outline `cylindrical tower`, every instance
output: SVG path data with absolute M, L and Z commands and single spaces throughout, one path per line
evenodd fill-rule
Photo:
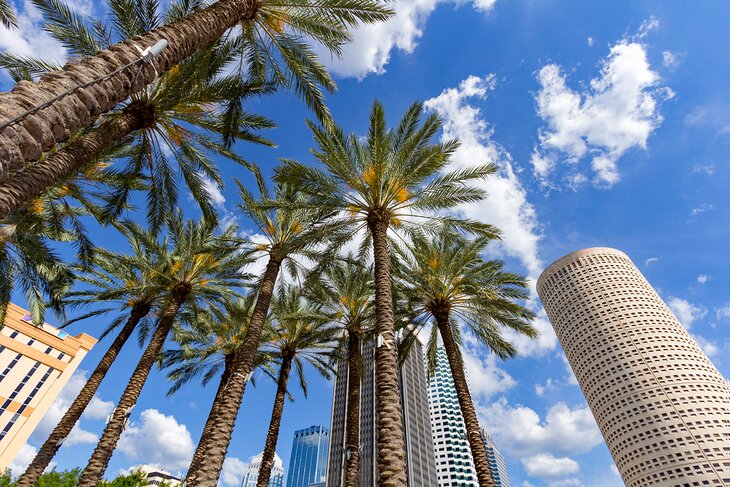
M 627 256 L 619 251 L 607 248 L 592 248 L 574 252 L 556 261 L 542 273 L 537 284 L 538 293 L 621 475 L 628 487 L 730 486 L 730 386 Z

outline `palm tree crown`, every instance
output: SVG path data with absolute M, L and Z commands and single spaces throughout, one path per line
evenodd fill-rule
M 308 122 L 318 147 L 311 152 L 322 165 L 324 170 L 288 159 L 277 173 L 277 180 L 295 184 L 303 191 L 313 196 L 312 203 L 337 215 L 338 224 L 350 227 L 347 236 L 354 237 L 358 230 L 366 229 L 377 220 L 382 220 L 388 228 L 399 230 L 406 234 L 435 230 L 439 227 L 462 229 L 492 237 L 497 233 L 495 227 L 474 221 L 442 215 L 437 212 L 465 203 L 481 200 L 485 197 L 485 192 L 467 183 L 486 177 L 496 171 L 494 164 L 477 165 L 468 169 L 442 174 L 459 144 L 456 139 L 433 145 L 431 140 L 441 127 L 441 119 L 435 115 L 424 116 L 422 103 L 416 103 L 411 106 L 395 129 L 387 128 L 383 107 L 376 101 L 371 111 L 369 131 L 364 140 L 354 134 L 346 135 L 338 128 L 328 130 Z
M 409 314 L 409 320 L 416 325 L 425 326 L 438 314 L 448 313 L 453 337 L 460 342 L 460 329 L 465 326 L 487 347 L 502 359 L 515 356 L 516 348 L 502 337 L 502 328 L 508 328 L 530 337 L 536 336 L 536 329 L 529 323 L 535 315 L 519 303 L 528 299 L 527 282 L 523 276 L 503 271 L 503 262 L 496 260 L 484 260 L 481 256 L 489 242 L 490 238 L 465 239 L 457 235 L 442 233 L 431 239 L 419 237 L 413 239 L 409 252 L 399 253 L 403 265 L 399 289 L 403 292 Z M 436 343 L 433 336 L 428 348 L 429 368 L 431 372 L 435 364 Z

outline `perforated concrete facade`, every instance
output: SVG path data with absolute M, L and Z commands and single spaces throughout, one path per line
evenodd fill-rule
M 626 255 L 614 249 L 592 248 L 575 252 L 556 261 L 542 273 L 537 284 L 538 293 L 622 477 L 628 487 L 660 487 L 730 486 L 730 386 Z

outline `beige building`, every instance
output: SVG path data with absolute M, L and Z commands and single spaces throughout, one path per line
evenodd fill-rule
M 9 467 L 19 449 L 23 446 L 43 416 L 86 354 L 95 344 L 97 340 L 84 333 L 74 337 L 47 324 L 35 326 L 26 311 L 10 303 L 4 325 L 0 331 L 0 472 Z
M 549 317 L 622 477 L 628 487 L 659 486 L 663 487 L 730 486 L 730 386 L 627 256 L 620 251 L 606 248 L 593 248 L 574 252 L 556 261 L 543 272 L 537 283 L 537 289 Z

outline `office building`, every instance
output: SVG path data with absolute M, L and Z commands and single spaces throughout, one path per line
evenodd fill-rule
M 263 454 L 263 452 L 252 458 L 245 472 L 241 487 L 256 487 L 261 462 Z M 275 452 L 274 462 L 269 480 L 268 487 L 283 487 L 284 475 L 283 463 L 280 457 Z
M 466 430 L 449 363 L 443 345 L 437 348 L 436 365 L 433 376 L 428 378 L 428 399 L 436 465 L 438 487 L 479 487 L 469 444 L 467 439 Z
M 0 333 L 0 472 L 8 467 L 86 354 L 96 344 L 96 339 L 84 333 L 74 336 L 45 323 L 36 327 L 26 311 L 13 304 L 9 304 L 5 320 Z
M 170 473 L 156 466 L 150 465 L 140 465 L 131 468 L 130 471 L 135 472 L 141 472 L 146 474 L 147 483 L 145 487 L 156 487 L 162 485 L 173 487 L 178 487 L 182 485 L 182 479 L 173 475 Z
M 496 487 L 510 487 L 510 483 L 504 459 L 501 453 L 495 444 L 491 436 L 484 430 L 482 430 L 482 436 L 489 462 L 490 471 Z
M 287 479 L 287 487 L 308 487 L 312 484 L 324 482 L 326 480 L 329 445 L 329 430 L 322 426 L 312 426 L 308 428 L 295 431 L 290 460 L 290 464 Z
M 606 248 L 592 248 L 573 252 L 550 265 L 538 279 L 537 291 L 624 482 L 628 487 L 671 486 L 730 486 L 730 386 L 624 252 Z
M 424 366 L 422 343 L 417 339 L 408 356 L 404 359 L 399 371 L 406 451 L 407 474 L 409 487 L 431 487 L 437 484 L 434 451 L 429 417 L 426 375 Z M 377 453 L 377 422 L 375 388 L 375 345 L 373 341 L 368 341 L 363 344 L 363 375 L 361 388 L 360 409 L 360 487 L 378 487 Z M 338 365 L 334 388 L 329 460 L 328 465 L 327 487 L 341 487 L 344 483 L 345 451 L 345 418 L 347 395 L 347 361 L 340 361 Z

